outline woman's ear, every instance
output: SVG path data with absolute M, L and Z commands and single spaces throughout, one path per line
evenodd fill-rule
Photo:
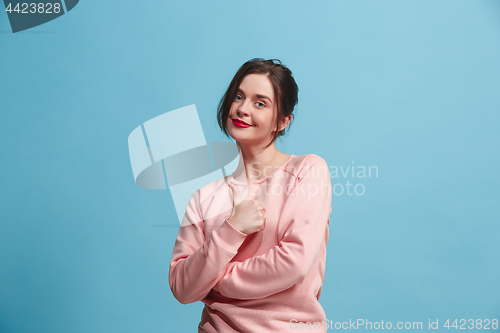
M 287 116 L 282 118 L 281 123 L 279 129 L 279 131 L 281 131 L 285 129 L 289 124 L 291 120 L 292 116 L 291 114 Z

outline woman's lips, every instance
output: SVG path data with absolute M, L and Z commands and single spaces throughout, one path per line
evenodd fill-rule
M 233 122 L 235 126 L 242 128 L 252 127 L 250 126 L 252 125 L 247 124 L 237 120 L 233 119 L 232 118 L 232 122 Z

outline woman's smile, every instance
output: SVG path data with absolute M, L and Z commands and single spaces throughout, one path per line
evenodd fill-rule
M 253 125 L 250 125 L 238 119 L 232 119 L 233 124 L 238 127 L 243 128 L 251 127 Z

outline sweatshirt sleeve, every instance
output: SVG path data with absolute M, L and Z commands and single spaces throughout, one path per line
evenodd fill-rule
M 250 258 L 242 262 L 231 262 L 223 271 L 214 289 L 227 297 L 239 299 L 260 299 L 285 290 L 302 281 L 310 270 L 318 256 L 322 242 L 329 224 L 329 216 L 331 212 L 332 190 L 328 167 L 324 159 L 312 154 L 304 161 L 307 161 L 298 173 L 295 185 L 288 195 L 279 223 L 285 225 L 284 236 L 279 244 L 262 255 Z
M 200 209 L 200 190 L 197 190 L 189 200 L 173 249 L 169 272 L 169 284 L 175 298 L 184 305 L 204 299 L 218 280 L 224 268 L 237 253 L 238 249 L 247 235 L 235 229 L 226 219 L 219 228 L 214 230 L 206 237 L 204 233 L 204 223 Z

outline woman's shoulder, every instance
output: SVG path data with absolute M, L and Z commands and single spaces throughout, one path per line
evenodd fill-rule
M 199 196 L 200 204 L 204 202 L 211 197 L 212 197 L 220 193 L 226 194 L 227 190 L 228 176 L 225 176 L 218 179 L 211 181 L 205 185 L 200 187 L 197 191 L 199 192 Z
M 305 168 L 316 166 L 326 166 L 327 164 L 325 160 L 325 159 L 318 155 L 314 154 L 305 154 L 307 155 L 302 155 L 296 156 L 290 161 L 289 166 L 293 166 L 295 169 L 299 170 Z
M 201 186 L 196 190 L 192 194 L 188 201 L 188 206 L 195 210 L 197 215 L 205 219 L 216 216 L 221 213 L 231 209 L 231 202 L 230 192 L 227 186 L 226 176 L 218 179 L 210 181 L 206 184 Z
M 307 154 L 305 155 L 299 155 L 290 160 L 285 170 L 290 173 L 299 178 L 301 178 L 308 172 L 312 169 L 320 169 L 324 168 L 324 169 L 328 170 L 328 166 L 324 158 L 318 155 L 314 154 Z

